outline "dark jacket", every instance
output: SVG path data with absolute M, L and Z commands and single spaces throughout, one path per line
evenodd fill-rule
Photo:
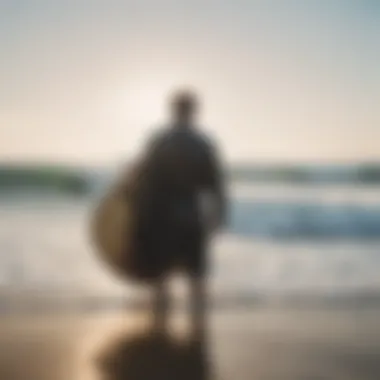
M 207 192 L 217 200 L 220 222 L 224 224 L 225 214 L 225 196 L 223 172 L 219 156 L 216 149 L 211 140 L 194 128 L 179 126 L 175 126 L 164 130 L 153 136 L 146 149 L 145 159 L 146 193 L 148 198 L 154 204 L 160 204 L 163 212 L 167 209 L 171 209 L 187 205 L 196 208 L 199 194 Z
M 146 268 L 152 277 L 165 273 L 174 265 L 181 265 L 187 271 L 197 274 L 204 273 L 206 265 L 205 261 L 206 239 L 205 233 L 202 223 L 199 204 L 199 195 L 203 193 L 209 193 L 215 200 L 218 206 L 220 224 L 224 223 L 225 213 L 225 203 L 224 184 L 221 165 L 215 148 L 209 139 L 194 128 L 181 127 L 177 126 L 163 130 L 157 134 L 149 141 L 142 164 L 141 177 L 138 195 L 136 199 L 139 237 L 138 236 L 141 265 Z

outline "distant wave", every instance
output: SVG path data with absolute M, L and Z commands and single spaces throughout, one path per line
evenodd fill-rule
M 341 239 L 380 239 L 380 206 L 358 205 L 345 204 L 335 205 L 314 202 L 258 201 L 237 201 L 232 202 L 230 209 L 230 231 L 236 235 L 263 237 L 274 239 Z
M 236 197 L 231 201 L 229 227 L 229 232 L 239 236 L 275 239 L 346 239 L 358 240 L 363 239 L 380 240 L 380 203 L 376 199 L 370 204 L 365 202 L 366 197 L 354 203 L 327 203 L 321 193 L 323 188 L 312 185 L 307 189 L 315 189 L 315 199 L 309 200 L 298 198 L 305 191 L 303 186 L 297 188 L 289 187 L 287 191 L 292 190 L 296 195 L 295 199 L 280 199 L 283 190 L 277 188 L 277 184 L 270 199 L 264 199 L 262 192 L 249 200 Z M 42 195 L 45 200 L 45 193 L 78 195 L 85 196 L 104 192 L 115 173 L 105 170 L 93 170 L 63 167 L 21 166 L 0 165 L 0 195 L 18 193 L 21 197 L 27 194 Z M 353 173 L 353 169 L 346 168 L 346 174 Z M 331 188 L 323 186 L 324 191 L 331 192 Z M 344 172 L 337 170 L 338 174 Z M 332 173 L 331 167 L 328 171 Z

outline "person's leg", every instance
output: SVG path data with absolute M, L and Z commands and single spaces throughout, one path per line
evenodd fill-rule
M 164 332 L 166 329 L 168 315 L 169 303 L 169 296 L 167 287 L 166 278 L 162 277 L 157 280 L 154 285 L 153 293 L 153 329 L 157 332 Z
M 206 328 L 206 307 L 207 295 L 206 282 L 207 267 L 206 252 L 205 237 L 201 226 L 199 223 L 195 223 L 189 231 L 188 235 L 185 258 L 186 262 L 187 272 L 189 276 L 190 286 L 190 306 L 192 331 L 196 339 L 200 339 L 199 334 L 203 334 Z
M 206 299 L 207 301 L 206 292 L 206 280 L 204 276 L 191 276 L 190 278 L 191 298 L 190 296 L 191 308 L 191 317 L 192 331 L 194 335 L 198 339 L 202 337 L 205 332 L 206 326 Z

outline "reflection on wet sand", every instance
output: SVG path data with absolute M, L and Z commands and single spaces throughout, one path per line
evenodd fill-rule
M 96 366 L 99 372 L 101 380 L 175 380 L 179 379 L 186 380 L 204 380 L 208 379 L 208 359 L 206 349 L 205 339 L 192 337 L 184 340 L 180 340 L 168 334 L 159 334 L 148 332 L 145 332 L 135 335 L 128 334 L 115 343 L 97 358 L 96 362 Z
M 259 308 L 254 309 L 211 312 L 207 340 L 188 335 L 182 338 L 183 334 L 188 334 L 187 323 L 181 315 L 174 316 L 170 335 L 159 335 L 146 332 L 145 315 L 129 313 L 87 314 L 72 316 L 30 317 L 22 316 L 3 317 L 0 321 L 0 380 L 162 380 L 222 380 L 226 379 L 249 380 L 380 380 L 380 330 L 379 326 L 380 308 L 358 309 L 348 308 L 340 309 Z

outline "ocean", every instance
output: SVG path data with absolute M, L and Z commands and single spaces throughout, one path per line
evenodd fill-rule
M 221 302 L 275 301 L 290 300 L 300 302 L 310 302 L 319 301 L 335 303 L 341 300 L 377 302 L 377 296 L 380 292 L 380 277 L 378 273 L 380 262 L 380 188 L 375 186 L 336 185 L 320 186 L 307 184 L 299 185 L 284 183 L 233 183 L 230 187 L 229 225 L 215 241 L 212 250 L 212 269 L 210 275 L 210 294 Z M 113 274 L 96 255 L 92 246 L 89 233 L 89 220 L 100 195 L 104 189 L 104 185 L 94 194 L 82 196 L 35 192 L 2 194 L 0 200 L 0 307 L 10 307 L 12 298 L 29 299 L 46 298 L 81 304 L 87 300 L 122 300 L 133 301 L 145 292 L 140 288 L 124 282 Z M 183 285 L 179 280 L 177 289 L 182 289 Z

